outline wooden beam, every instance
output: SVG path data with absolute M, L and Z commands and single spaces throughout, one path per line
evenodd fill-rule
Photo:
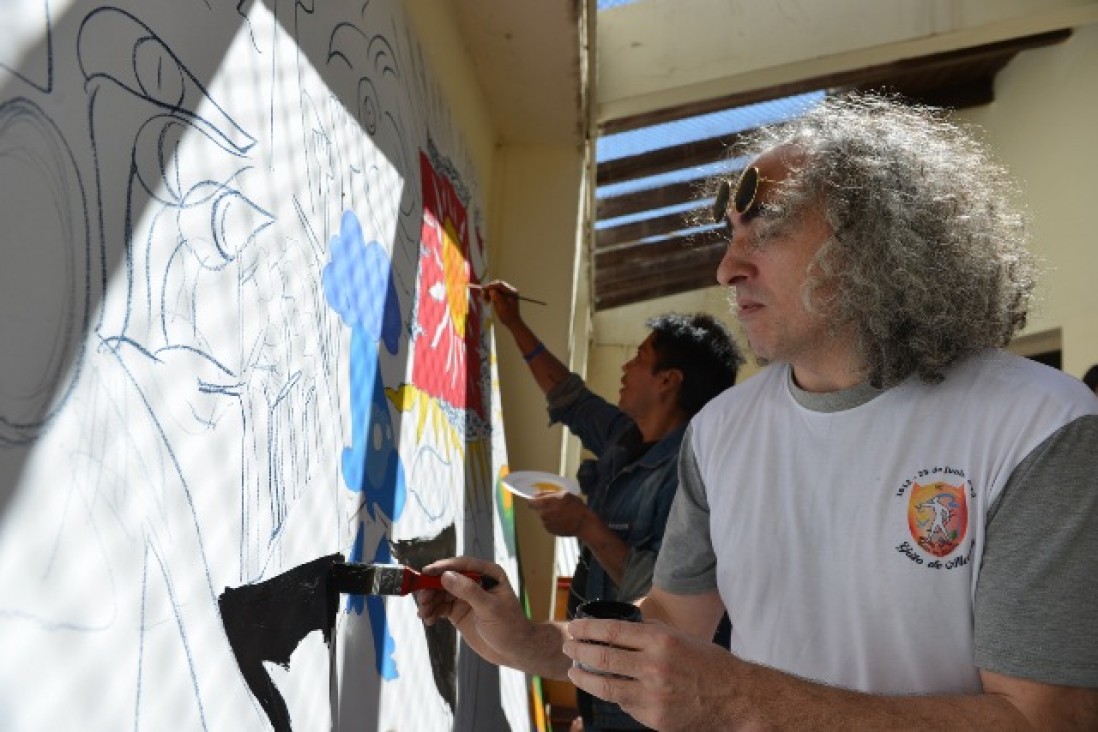
M 596 229 L 595 246 L 596 251 L 609 247 L 638 242 L 644 239 L 669 234 L 698 226 L 697 217 L 705 220 L 699 223 L 709 223 L 708 211 L 699 211 L 701 200 L 699 206 L 691 211 L 669 214 L 609 228 Z
M 596 271 L 602 269 L 628 271 L 631 267 L 646 266 L 646 262 L 659 262 L 681 255 L 687 256 L 711 248 L 722 248 L 727 246 L 727 238 L 720 232 L 711 231 L 688 235 L 678 236 L 651 243 L 638 243 L 594 252 L 594 263 Z
M 598 199 L 596 203 L 596 216 L 598 221 L 603 221 L 633 214 L 710 198 L 715 194 L 704 191 L 706 180 L 698 180 L 677 183 L 613 197 Z
M 959 70 L 966 61 L 985 59 L 989 56 L 1002 56 L 1007 61 L 1019 52 L 1061 43 L 1072 35 L 1071 29 L 1061 29 L 938 54 L 900 60 L 869 67 L 819 76 L 747 91 L 685 105 L 681 105 L 608 121 L 600 125 L 599 134 L 607 135 L 694 116 L 729 108 L 815 91 L 833 89 L 864 89 L 887 83 L 888 79 L 907 74 L 916 74 L 924 70 L 939 70 L 953 66 Z M 955 75 L 955 84 L 962 80 Z
M 617 293 L 610 293 L 596 297 L 594 308 L 595 312 L 674 295 L 706 288 L 712 286 L 713 282 L 703 283 L 698 275 L 674 281 L 664 281 L 656 287 L 645 292 L 638 291 Z
M 698 235 L 677 237 L 656 243 L 622 247 L 595 254 L 594 281 L 595 310 L 601 310 L 711 286 L 716 283 L 716 271 L 727 246 L 727 240 L 720 232 L 706 232 Z
M 946 86 L 938 86 L 932 89 L 914 90 L 901 84 L 872 87 L 879 90 L 898 94 L 909 100 L 937 107 L 963 109 L 988 104 L 994 101 L 994 76 L 988 75 L 980 78 Z
M 634 302 L 657 297 L 653 293 L 661 292 L 668 286 L 675 287 L 687 283 L 696 288 L 716 286 L 718 283 L 714 276 L 719 260 L 718 256 L 702 257 L 695 256 L 691 261 L 682 263 L 673 269 L 668 269 L 660 278 L 640 283 L 636 281 L 598 284 L 595 289 L 597 301 L 601 304 L 614 300 L 619 301 L 625 298 L 636 298 Z
M 597 185 L 602 186 L 688 168 L 711 164 L 726 158 L 730 147 L 740 135 L 733 133 L 649 151 L 604 162 L 598 164 L 596 178 Z
M 597 311 L 708 287 L 716 285 L 715 273 L 724 249 L 721 247 L 716 250 L 707 249 L 701 252 L 694 252 L 692 257 L 673 268 L 666 267 L 658 277 L 643 279 L 636 281 L 595 285 L 595 310 Z

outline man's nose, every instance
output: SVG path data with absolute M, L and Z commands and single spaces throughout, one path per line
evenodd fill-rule
M 742 238 L 733 235 L 728 244 L 716 272 L 716 279 L 721 285 L 728 286 L 735 285 L 737 281 L 746 277 L 750 274 L 751 267 Z

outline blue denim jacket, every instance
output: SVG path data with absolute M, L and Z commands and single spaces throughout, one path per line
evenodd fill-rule
M 671 503 L 678 486 L 677 455 L 687 426 L 679 427 L 646 449 L 636 424 L 617 407 L 591 392 L 578 375 L 573 374 L 548 393 L 549 416 L 552 421 L 564 424 L 597 459 L 584 462 L 577 477 L 589 505 L 608 527 L 630 546 L 621 587 L 617 586 L 585 547 L 582 553 L 574 580 L 584 586 L 574 586 L 569 605 L 569 617 L 579 602 L 597 599 L 634 600 L 644 595 L 650 587 L 656 556 L 661 546 Z M 590 707 L 593 711 L 594 729 L 645 729 L 614 705 L 592 697 Z

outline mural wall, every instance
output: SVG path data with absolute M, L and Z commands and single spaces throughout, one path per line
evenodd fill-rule
M 423 628 L 408 597 L 341 596 L 327 606 L 316 569 L 338 553 L 353 561 L 421 565 L 459 552 L 495 559 L 514 573 L 513 523 L 496 482 L 506 467 L 491 339 L 484 312 L 465 287 L 487 278 L 482 193 L 460 136 L 396 0 L 321 3 L 314 0 L 134 0 L 116 3 L 8 0 L 0 47 L 0 635 L 0 729 L 529 729 L 524 678 L 460 651 L 452 627 Z M 230 643 L 218 598 L 249 587 L 248 644 Z

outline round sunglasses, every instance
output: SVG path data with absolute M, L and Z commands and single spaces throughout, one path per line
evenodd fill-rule
M 749 166 L 743 170 L 735 186 L 734 193 L 731 181 L 726 179 L 721 182 L 712 209 L 713 223 L 723 223 L 727 214 L 730 201 L 736 212 L 742 216 L 752 209 L 756 201 L 760 182 L 770 179 L 763 178 L 757 166 Z

